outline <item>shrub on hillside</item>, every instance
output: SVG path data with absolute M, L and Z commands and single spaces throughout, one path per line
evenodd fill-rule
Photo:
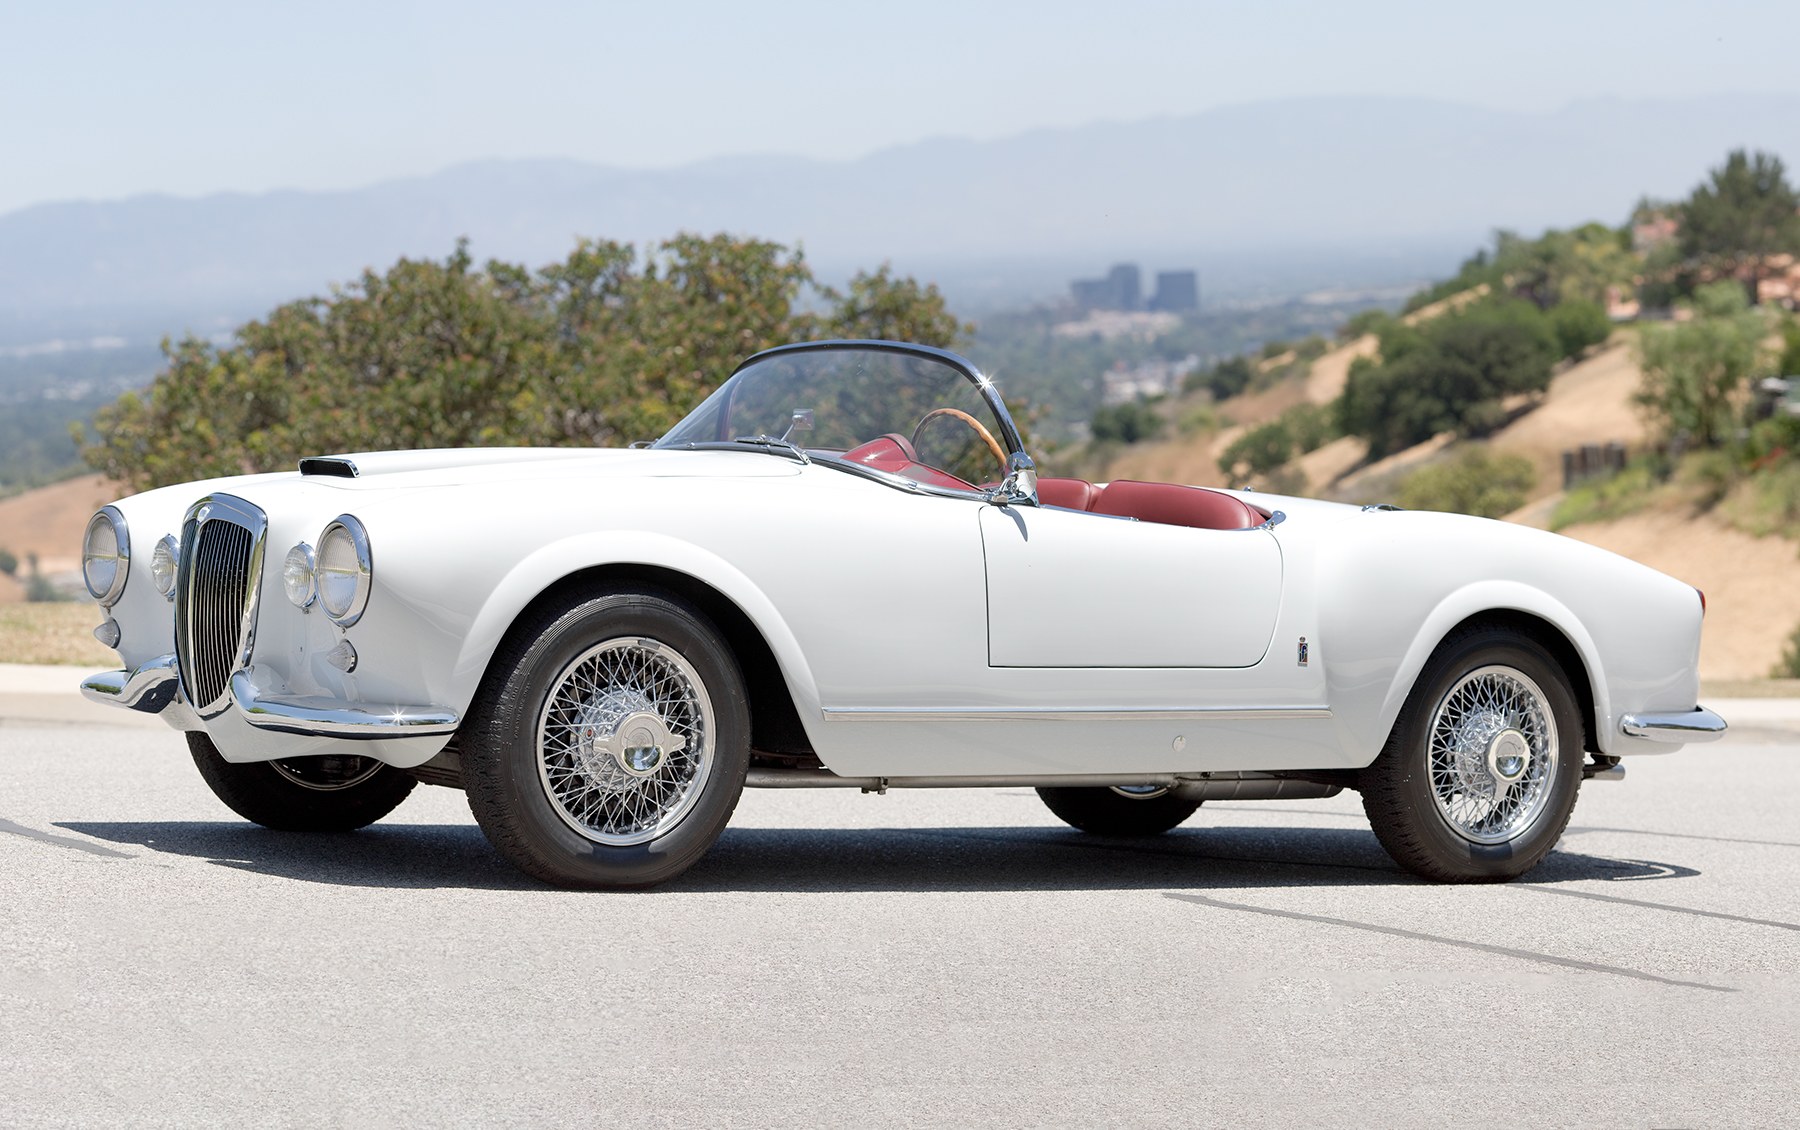
M 1772 678 L 1800 679 L 1800 627 L 1796 627 L 1795 631 L 1791 634 L 1782 658 L 1771 672 Z
M 1625 470 L 1609 478 L 1581 485 L 1570 490 L 1554 510 L 1550 524 L 1552 530 L 1559 530 L 1567 526 L 1595 522 L 1609 521 L 1629 515 L 1648 505 L 1661 481 L 1657 466 L 1649 459 L 1638 459 L 1628 464 Z
M 1482 448 L 1473 448 L 1463 452 L 1450 461 L 1423 468 L 1410 475 L 1401 486 L 1398 497 L 1402 508 L 1460 513 L 1492 518 L 1502 517 L 1523 505 L 1536 481 L 1536 473 L 1530 461 L 1516 454 L 1493 454 Z
M 1255 374 L 1248 359 L 1238 355 L 1219 362 L 1210 369 L 1200 371 L 1189 376 L 1184 382 L 1184 392 L 1194 392 L 1203 389 L 1209 391 L 1215 400 L 1226 400 L 1246 390 Z
M 0 574 L 11 576 L 16 576 L 19 560 L 15 554 L 5 549 L 0 549 Z
M 1161 433 L 1164 422 L 1161 416 L 1148 404 L 1139 399 L 1103 408 L 1096 412 L 1091 422 L 1092 435 L 1095 441 L 1131 444 L 1156 438 Z
M 1599 303 L 1578 299 L 1565 301 L 1552 308 L 1548 315 L 1563 357 L 1576 357 L 1589 347 L 1605 342 L 1612 332 L 1612 324 L 1604 309 Z

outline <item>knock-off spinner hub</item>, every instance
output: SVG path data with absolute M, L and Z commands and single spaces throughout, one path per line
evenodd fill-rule
M 1496 782 L 1511 784 L 1523 777 L 1531 764 L 1532 752 L 1528 739 L 1518 729 L 1509 727 L 1494 735 L 1487 744 L 1485 756 L 1486 767 Z
M 625 698 L 641 698 L 634 695 L 620 695 L 616 693 L 604 696 L 584 710 L 574 751 L 581 768 L 592 780 L 603 786 L 623 786 L 628 779 L 651 777 L 662 767 L 669 757 L 685 748 L 686 738 L 674 734 L 665 720 L 658 713 L 640 708 L 639 703 L 620 701 Z

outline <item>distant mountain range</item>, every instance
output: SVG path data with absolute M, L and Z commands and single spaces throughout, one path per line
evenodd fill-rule
M 569 160 L 485 161 L 351 191 L 166 196 L 37 205 L 0 216 L 0 347 L 63 337 L 220 330 L 281 300 L 318 292 L 403 255 L 442 257 L 466 234 L 475 255 L 541 264 L 564 256 L 578 234 L 647 243 L 682 230 L 727 230 L 801 244 L 826 278 L 891 260 L 897 269 L 941 282 L 961 310 L 1064 294 L 1067 280 L 1130 259 L 1152 270 L 1196 266 L 1208 295 L 1389 283 L 1448 271 L 1497 225 L 1528 231 L 1596 219 L 1619 223 L 1639 195 L 1682 196 L 1735 145 L 1800 158 L 1800 96 L 1739 96 L 1663 101 L 1586 101 L 1549 113 L 1509 112 L 1421 99 L 1342 98 L 1250 103 L 1195 115 L 1037 131 L 994 141 L 934 139 L 838 163 L 770 155 L 724 158 L 666 170 L 627 170 Z

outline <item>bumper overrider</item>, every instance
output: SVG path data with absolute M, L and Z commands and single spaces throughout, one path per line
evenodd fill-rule
M 268 692 L 258 686 L 255 666 L 235 670 L 230 679 L 230 703 L 242 720 L 256 728 L 275 732 L 352 740 L 379 740 L 415 737 L 441 737 L 454 733 L 461 720 L 455 711 L 437 706 L 359 703 L 320 696 L 295 696 Z M 176 655 L 160 656 L 135 669 L 108 671 L 84 679 L 81 689 L 86 698 L 103 704 L 158 715 L 173 708 L 192 711 L 181 698 Z
M 1712 711 L 1698 707 L 1691 711 L 1679 712 L 1636 713 L 1623 715 L 1620 722 L 1622 732 L 1628 736 L 1656 741 L 1681 744 L 1713 741 L 1723 736 L 1727 729 L 1727 724 L 1723 718 Z

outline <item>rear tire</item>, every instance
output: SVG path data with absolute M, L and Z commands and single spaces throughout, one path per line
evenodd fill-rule
M 203 779 L 221 801 L 243 818 L 268 828 L 285 831 L 318 832 L 349 831 L 371 824 L 390 813 L 408 796 L 417 782 L 409 775 L 366 756 L 350 754 L 290 758 L 269 762 L 232 763 L 224 760 L 209 737 L 200 731 L 187 733 L 191 755 Z
M 1532 869 L 1555 847 L 1570 819 L 1581 781 L 1584 743 L 1582 716 L 1563 669 L 1543 646 L 1521 633 L 1479 625 L 1450 635 L 1426 665 L 1378 758 L 1362 772 L 1359 786 L 1372 830 L 1395 861 L 1422 877 L 1441 882 L 1495 882 L 1513 879 Z
M 1094 834 L 1117 837 L 1144 837 L 1167 832 L 1189 818 L 1200 807 L 1201 801 L 1184 800 L 1165 791 L 1136 794 L 1118 789 L 1101 787 L 1040 787 L 1036 791 L 1049 809 L 1057 816 L 1077 829 Z

